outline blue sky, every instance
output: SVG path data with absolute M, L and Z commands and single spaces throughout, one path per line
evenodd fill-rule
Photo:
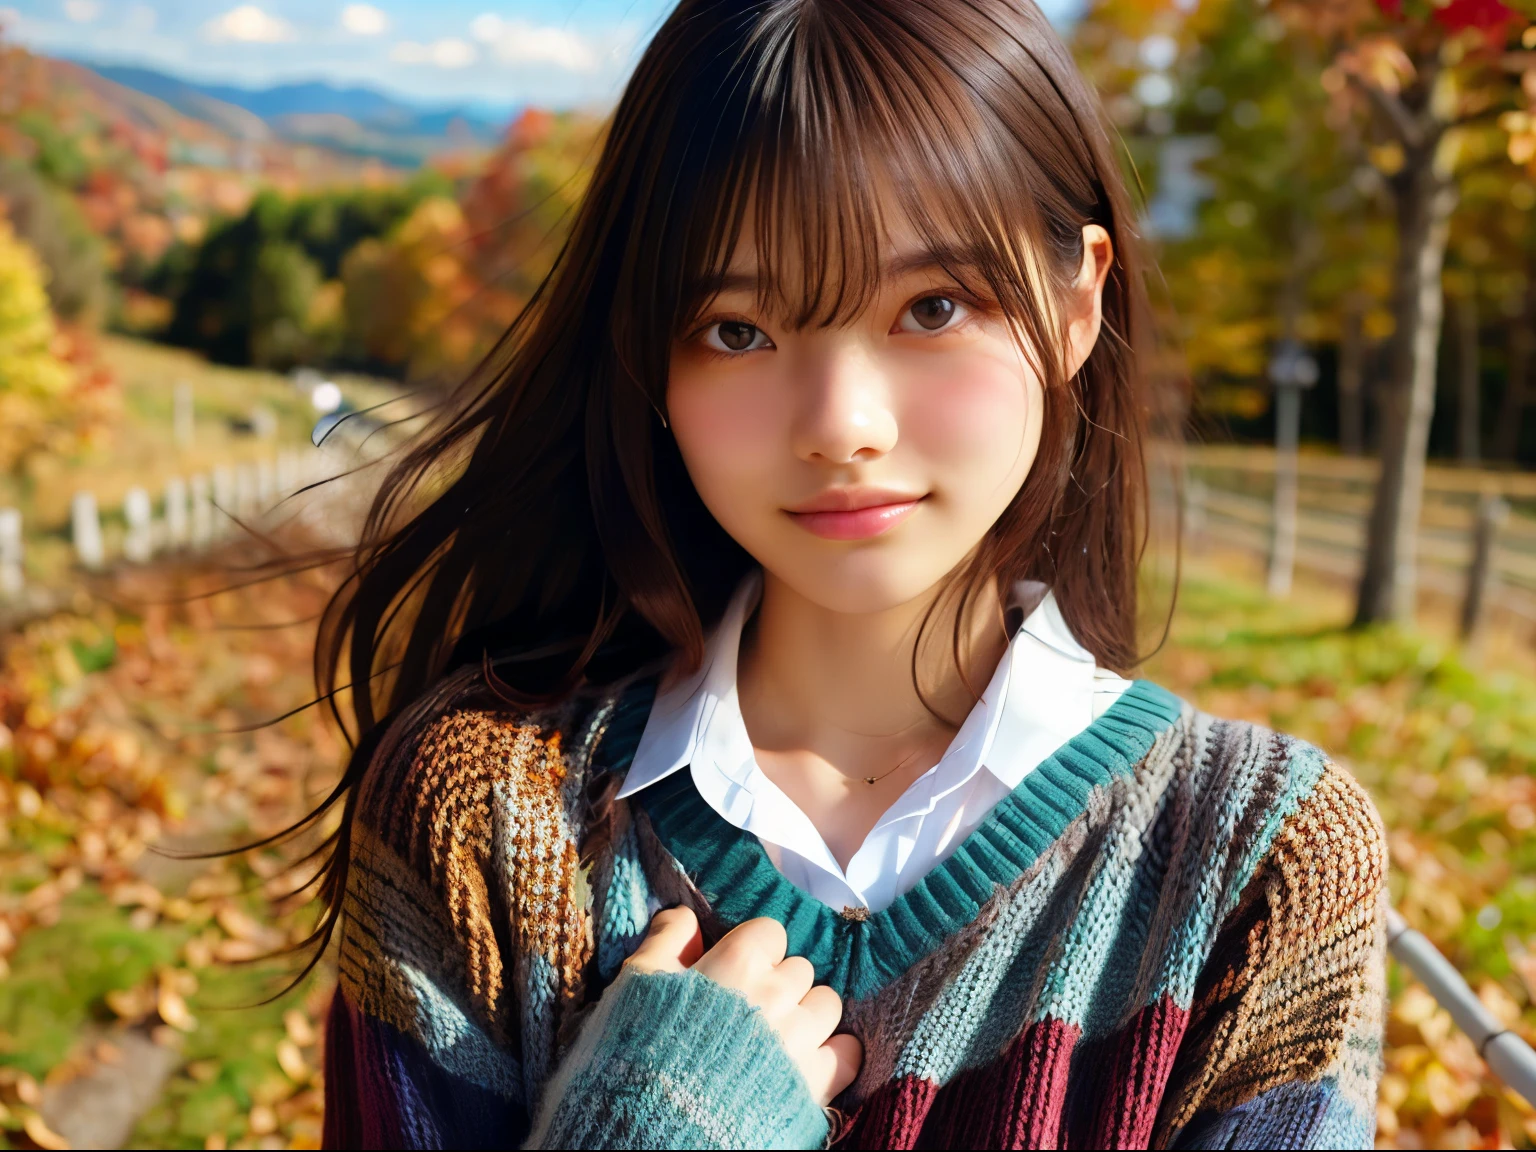
M 435 103 L 470 101 L 498 105 L 533 103 L 549 106 L 604 105 L 613 101 L 639 50 L 676 0 L 568 0 L 564 3 L 517 0 L 253 0 L 0 0 L 0 18 L 6 37 L 45 53 L 151 67 L 193 80 L 249 86 L 314 79 L 379 88 L 414 100 Z M 1043 7 L 1056 18 L 1075 8 L 1077 0 L 1044 0 Z

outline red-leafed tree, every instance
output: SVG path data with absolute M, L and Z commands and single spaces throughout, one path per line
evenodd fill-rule
M 1459 181 L 1469 168 L 1486 163 L 1530 163 L 1532 154 L 1523 137 L 1536 94 L 1536 25 L 1514 3 L 1536 10 L 1536 0 L 1286 0 L 1279 5 L 1296 35 L 1320 38 L 1333 61 L 1325 79 L 1336 97 L 1367 119 L 1388 162 L 1398 244 L 1393 287 L 1394 328 L 1382 390 L 1381 473 L 1369 522 L 1365 562 L 1358 592 L 1355 624 L 1413 618 L 1416 597 L 1415 553 L 1444 307 L 1442 275 L 1450 221 L 1457 204 Z

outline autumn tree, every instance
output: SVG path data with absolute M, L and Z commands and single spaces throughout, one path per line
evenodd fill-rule
M 1380 475 L 1368 524 L 1365 561 L 1358 590 L 1355 624 L 1413 619 L 1416 596 L 1415 557 L 1444 307 L 1443 275 L 1451 221 L 1467 171 L 1488 161 L 1530 163 L 1533 149 L 1522 132 L 1498 128 L 1502 115 L 1529 109 L 1536 87 L 1526 80 L 1536 59 L 1526 19 L 1500 0 L 1333 0 L 1325 6 L 1305 0 L 1283 0 L 1275 5 L 1297 39 L 1316 44 L 1331 60 L 1323 78 L 1341 105 L 1364 121 L 1377 142 L 1392 202 L 1397 247 L 1392 276 L 1392 329 L 1381 396 Z
M 52 446 L 59 438 L 72 376 L 67 365 L 55 352 L 56 328 L 48 304 L 43 267 L 33 251 L 16 238 L 9 222 L 0 216 L 0 471 L 17 471 L 32 453 Z

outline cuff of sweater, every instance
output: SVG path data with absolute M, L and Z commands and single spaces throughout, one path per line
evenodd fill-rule
M 679 973 L 642 973 L 626 967 L 604 994 L 547 1093 L 545 1116 L 534 1132 L 534 1147 L 615 1147 L 820 1148 L 830 1131 L 825 1115 L 763 1014 L 742 996 L 690 970 Z

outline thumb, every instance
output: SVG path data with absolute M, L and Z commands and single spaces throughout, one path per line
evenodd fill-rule
M 704 952 L 702 933 L 697 917 L 692 910 L 682 907 L 661 910 L 652 918 L 645 938 L 626 963 L 640 970 L 655 972 L 680 972 L 697 961 Z

